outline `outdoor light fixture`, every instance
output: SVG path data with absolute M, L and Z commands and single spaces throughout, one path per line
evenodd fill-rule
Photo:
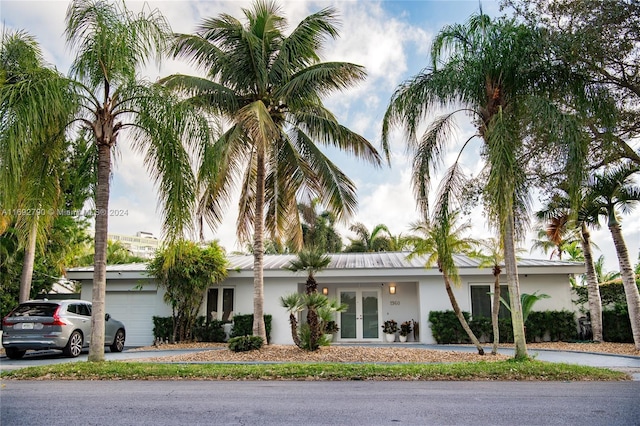
M 391 284 L 389 287 L 389 293 L 392 294 L 396 294 L 396 286 L 395 284 Z
M 322 290 L 322 294 L 326 296 L 327 294 L 328 296 L 328 289 L 327 287 L 323 287 Z

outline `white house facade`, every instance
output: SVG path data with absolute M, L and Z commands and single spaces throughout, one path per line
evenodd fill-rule
M 409 260 L 404 252 L 382 252 L 378 253 L 343 253 L 330 255 L 332 261 L 327 268 L 315 275 L 319 290 L 349 306 L 347 311 L 335 315 L 340 330 L 334 338 L 336 342 L 383 342 L 382 323 L 391 318 L 399 323 L 412 320 L 419 324 L 418 334 L 408 338 L 424 343 L 435 343 L 429 326 L 428 317 L 431 311 L 452 310 L 440 272 L 435 268 L 425 268 L 424 259 L 417 257 Z M 124 322 L 127 329 L 127 346 L 150 345 L 153 341 L 153 316 L 171 316 L 171 308 L 163 300 L 163 292 L 146 272 L 146 263 L 107 266 L 106 310 L 114 317 Z M 518 271 L 521 293 L 546 293 L 551 298 L 539 300 L 534 310 L 576 310 L 572 300 L 569 276 L 584 273 L 584 263 L 530 259 L 519 261 Z M 200 313 L 208 318 L 231 320 L 236 314 L 250 314 L 253 310 L 253 256 L 228 256 L 230 264 L 228 278 L 208 290 Z M 303 292 L 307 276 L 303 273 L 296 274 L 284 268 L 296 255 L 264 255 L 264 311 L 272 316 L 271 342 L 275 344 L 293 344 L 288 321 L 289 315 L 280 303 L 280 297 L 295 292 Z M 491 293 L 494 280 L 491 268 L 479 268 L 477 260 L 462 256 L 455 256 L 462 282 L 454 291 L 460 307 L 474 315 L 486 316 L 491 309 Z M 81 299 L 91 300 L 93 271 L 92 266 L 68 270 L 67 278 L 81 283 Z M 506 285 L 506 278 L 501 276 L 502 285 Z

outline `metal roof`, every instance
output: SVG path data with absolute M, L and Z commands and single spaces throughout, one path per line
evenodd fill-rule
M 329 254 L 331 261 L 325 271 L 345 269 L 353 270 L 362 269 L 410 269 L 425 268 L 426 257 L 416 256 L 410 259 L 408 258 L 409 252 L 377 252 L 375 253 L 345 253 Z M 518 267 L 580 267 L 584 263 L 571 261 L 536 259 L 518 259 Z M 264 255 L 264 270 L 282 270 L 297 256 L 293 254 L 276 254 L 274 255 Z M 253 269 L 254 260 L 253 255 L 230 255 L 226 257 L 230 264 L 229 269 L 249 271 Z M 146 271 L 147 263 L 135 263 L 137 264 L 107 265 L 107 272 L 139 272 Z M 454 255 L 454 260 L 458 268 L 479 268 L 479 259 L 472 258 L 464 255 Z M 93 266 L 70 268 L 67 272 L 93 272 Z

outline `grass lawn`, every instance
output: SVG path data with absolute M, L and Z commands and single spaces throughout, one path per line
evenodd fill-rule
M 506 360 L 508 361 L 454 363 L 450 364 L 419 364 L 415 363 L 393 364 L 358 363 L 286 363 L 282 364 L 152 363 L 112 361 L 98 363 L 82 362 L 68 363 L 37 367 L 30 367 L 0 373 L 0 379 L 35 380 L 236 380 L 420 380 L 426 381 L 441 380 L 481 381 L 492 380 L 515 381 L 609 381 L 630 380 L 629 374 L 605 369 L 530 360 L 522 361 Z

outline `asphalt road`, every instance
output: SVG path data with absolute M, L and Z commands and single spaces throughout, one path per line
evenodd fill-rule
M 0 388 L 0 418 L 3 426 L 64 425 L 70 424 L 95 425 L 377 425 L 395 424 L 416 425 L 622 425 L 627 426 L 640 425 L 640 382 L 325 382 L 302 382 L 140 381 L 5 381 Z

